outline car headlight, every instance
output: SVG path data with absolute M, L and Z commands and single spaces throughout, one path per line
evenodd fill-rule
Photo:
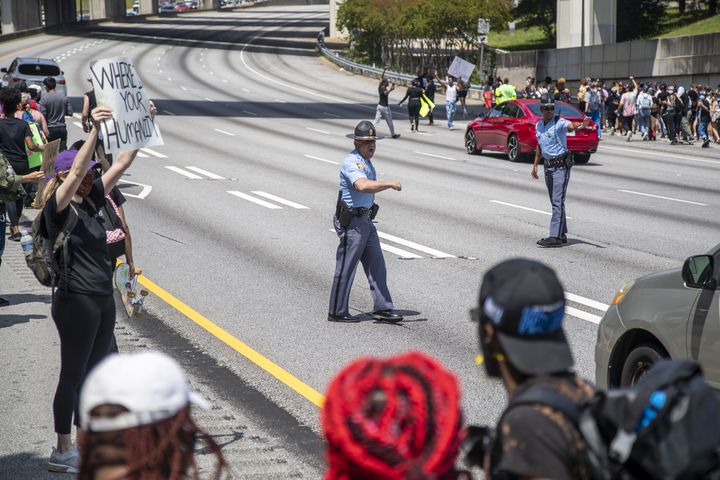
M 632 281 L 624 284 L 616 294 L 613 299 L 611 303 L 611 306 L 619 303 L 629 291 L 635 283 L 636 282 Z

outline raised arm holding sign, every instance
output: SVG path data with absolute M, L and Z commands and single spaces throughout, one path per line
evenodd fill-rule
M 163 141 L 158 127 L 155 123 L 150 102 L 143 87 L 142 82 L 133 65 L 127 57 L 116 57 L 108 59 L 97 60 L 91 67 L 92 76 L 98 107 L 108 107 L 113 113 L 112 118 L 103 121 L 100 125 L 106 151 L 115 154 L 119 152 L 137 149 L 148 146 L 162 145 Z

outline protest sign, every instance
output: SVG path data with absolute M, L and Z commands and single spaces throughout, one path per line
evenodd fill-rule
M 60 145 L 60 139 L 56 139 L 46 144 L 44 150 L 43 150 L 41 170 L 47 179 L 55 177 L 54 168 L 54 163 L 56 158 L 59 153 Z M 45 182 L 38 183 L 35 199 L 35 207 L 37 208 L 41 206 L 40 204 L 46 184 Z
M 163 145 L 163 141 L 158 127 L 150 114 L 149 100 L 143 87 L 142 82 L 133 65 L 125 56 L 99 60 L 91 66 L 91 73 L 98 106 L 109 107 L 113 113 L 113 119 L 102 122 L 101 127 L 105 150 L 113 154 L 123 151 L 132 150 L 148 146 Z
M 462 59 L 462 58 L 456 56 L 448 70 L 448 74 L 453 76 L 463 81 L 464 82 L 468 82 L 475 68 L 475 65 Z

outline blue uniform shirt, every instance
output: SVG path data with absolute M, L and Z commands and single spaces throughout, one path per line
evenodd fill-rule
M 570 123 L 568 120 L 555 116 L 546 125 L 543 118 L 536 125 L 536 135 L 538 143 L 540 147 L 543 159 L 549 159 L 563 155 L 568 152 L 567 143 L 567 128 Z
M 370 160 L 366 160 L 354 149 L 342 163 L 340 169 L 339 186 L 342 200 L 351 208 L 369 208 L 373 205 L 374 199 L 374 194 L 360 192 L 354 187 L 354 183 L 360 179 L 376 180 L 376 172 Z

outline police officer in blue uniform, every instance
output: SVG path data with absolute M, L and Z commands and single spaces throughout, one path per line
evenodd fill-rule
M 372 161 L 376 148 L 376 141 L 384 137 L 378 136 L 373 122 L 363 121 L 356 126 L 354 133 L 346 136 L 354 139 L 355 148 L 342 163 L 340 169 L 338 201 L 334 218 L 334 226 L 340 241 L 336 256 L 336 267 L 330 299 L 328 320 L 338 322 L 359 322 L 359 318 L 349 315 L 349 297 L 358 262 L 361 262 L 369 282 L 374 304 L 373 319 L 391 322 L 400 322 L 404 318 L 395 312 L 391 296 L 387 286 L 386 269 L 378 235 L 373 220 L 379 208 L 374 202 L 374 195 L 388 189 L 401 191 L 401 183 L 396 180 L 384 182 L 378 181 L 376 171 Z
M 567 147 L 567 132 L 586 128 L 589 124 L 590 118 L 586 116 L 582 123 L 574 123 L 555 114 L 555 106 L 551 97 L 544 95 L 541 99 L 541 110 L 543 118 L 536 124 L 536 133 L 538 144 L 531 174 L 534 179 L 538 179 L 538 165 L 541 158 L 543 159 L 545 179 L 552 206 L 552 215 L 549 236 L 537 241 L 538 246 L 546 248 L 560 247 L 567 242 L 567 223 L 565 209 L 565 200 L 571 169 L 574 163 L 573 158 Z

